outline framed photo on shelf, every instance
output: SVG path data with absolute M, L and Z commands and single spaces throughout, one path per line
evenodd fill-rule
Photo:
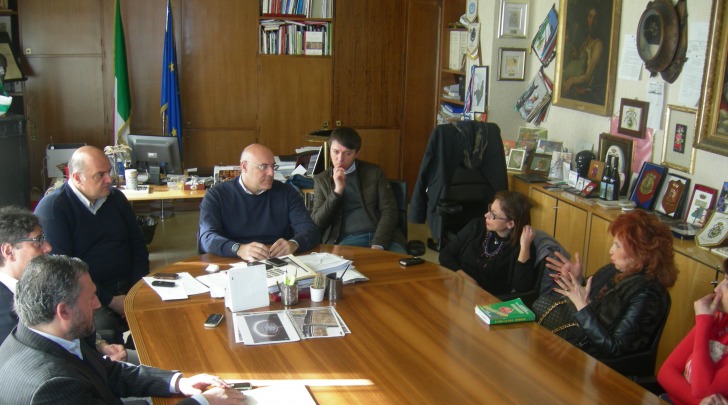
M 689 202 L 685 217 L 686 222 L 695 226 L 700 227 L 704 226 L 707 220 L 708 214 L 715 204 L 717 195 L 718 194 L 717 190 L 700 184 L 696 184 Z
M 558 16 L 558 31 L 556 47 L 556 64 L 554 82 L 554 105 L 609 117 L 612 113 L 616 80 L 622 0 L 586 1 L 560 0 Z M 587 28 L 590 18 L 597 22 L 588 33 Z M 601 52 L 593 52 L 597 43 L 601 44 Z M 595 66 L 591 71 L 587 71 L 587 66 Z
M 497 80 L 504 81 L 525 81 L 525 76 L 526 48 L 499 48 L 499 64 Z
M 718 199 L 716 203 L 716 211 L 723 212 L 728 211 L 728 182 L 724 182 L 719 195 Z
M 14 46 L 8 32 L 0 32 L 0 52 L 5 58 L 7 63 L 6 72 L 4 80 L 5 82 L 12 81 L 26 80 L 26 76 L 21 68 L 22 64 L 21 64 L 19 56 L 15 53 Z
M 550 169 L 551 159 L 551 155 L 546 154 L 542 154 L 536 153 L 531 160 L 527 171 L 530 173 L 542 175 L 545 177 L 547 176 Z
M 632 169 L 634 141 L 606 133 L 602 133 L 600 136 L 598 159 L 606 163 L 608 156 L 615 156 L 619 159 L 618 173 L 619 171 L 621 186 L 620 195 L 625 197 L 628 193 L 630 180 L 632 176 Z
M 648 114 L 649 104 L 648 102 L 622 98 L 620 108 L 618 132 L 622 134 L 631 136 L 640 139 L 644 139 Z
M 602 177 L 604 173 L 605 165 L 605 161 L 591 160 L 589 166 L 587 174 L 587 178 L 593 181 L 600 182 Z
M 563 142 L 559 141 L 553 141 L 545 139 L 539 139 L 537 143 L 536 153 L 551 154 L 554 152 L 561 152 L 563 148 Z
M 471 96 L 471 112 L 480 113 L 485 113 L 487 109 L 488 87 L 489 66 L 473 66 Z
M 692 174 L 694 169 L 694 164 L 696 151 L 693 147 L 696 131 L 696 109 L 683 107 L 672 105 L 668 105 L 665 121 L 665 133 L 662 152 L 662 165 L 677 170 Z
M 728 221 L 728 214 L 716 211 L 711 214 L 706 224 L 700 232 L 696 235 L 695 239 L 697 244 L 702 247 L 717 247 L 724 246 L 728 237 L 728 226 L 724 226 Z
M 513 171 L 522 171 L 526 154 L 526 150 L 522 149 L 511 149 L 508 158 L 508 162 L 507 169 Z
M 654 210 L 673 218 L 681 218 L 681 211 L 685 201 L 689 192 L 690 180 L 684 177 L 672 173 L 668 173 L 664 181 L 657 198 Z
M 500 4 L 501 8 L 499 30 L 499 38 L 509 37 L 514 38 L 526 38 L 526 28 L 528 24 L 528 0 L 501 0 Z
M 642 167 L 638 176 L 636 184 L 630 198 L 631 201 L 635 202 L 637 208 L 648 210 L 652 209 L 663 180 L 668 171 L 666 167 L 649 162 L 645 162 Z

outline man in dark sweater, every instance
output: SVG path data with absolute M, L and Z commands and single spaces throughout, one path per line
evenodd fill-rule
M 123 343 L 122 333 L 128 329 L 124 318 L 124 296 L 134 284 L 149 272 L 149 254 L 132 208 L 122 192 L 111 187 L 110 160 L 100 149 L 86 145 L 76 150 L 69 161 L 70 178 L 68 182 L 41 200 L 35 211 L 41 221 L 47 239 L 53 247 L 53 253 L 80 258 L 88 264 L 91 277 L 97 287 L 101 308 L 95 311 L 94 316 L 98 333 L 111 343 Z
M 219 184 L 208 190 L 200 206 L 200 245 L 204 251 L 221 256 L 238 257 L 249 261 L 282 256 L 311 249 L 320 242 L 320 232 L 309 216 L 301 197 L 292 186 L 273 180 L 276 167 L 273 153 L 265 146 L 258 144 L 251 144 L 242 151 L 240 162 L 241 175 L 236 179 Z

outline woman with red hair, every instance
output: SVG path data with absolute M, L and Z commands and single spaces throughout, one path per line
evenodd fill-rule
M 677 271 L 674 261 L 673 238 L 670 229 L 655 216 L 643 211 L 635 210 L 621 215 L 612 222 L 608 229 L 614 239 L 613 244 L 609 251 L 611 262 L 599 270 L 583 284 L 582 267 L 579 255 L 575 253 L 575 263 L 556 252 L 557 259 L 547 258 L 547 267 L 558 272 L 552 275 L 557 286 L 554 291 L 568 298 L 577 308 L 573 318 L 583 332 L 574 344 L 598 358 L 613 358 L 649 348 L 661 323 L 668 316 L 669 296 L 667 289 L 676 283 Z

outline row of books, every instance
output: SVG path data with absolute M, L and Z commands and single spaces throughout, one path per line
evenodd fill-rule
M 333 18 L 333 0 L 260 0 L 261 15 L 299 15 L 308 18 Z
M 464 111 L 464 106 L 460 105 L 444 102 L 440 106 L 440 113 L 444 116 L 449 119 L 456 118 L 460 118 Z
M 331 55 L 330 23 L 310 22 L 312 21 L 301 22 L 277 20 L 263 20 L 260 25 L 261 35 L 260 54 L 304 55 Z

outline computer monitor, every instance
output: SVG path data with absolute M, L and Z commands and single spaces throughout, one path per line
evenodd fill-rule
M 149 174 L 148 182 L 156 184 L 160 184 L 160 174 L 183 174 L 182 164 L 179 152 L 178 141 L 176 137 L 159 136 L 151 135 L 135 135 L 129 134 L 128 139 L 131 152 L 132 165 L 141 172 L 146 170 Z

